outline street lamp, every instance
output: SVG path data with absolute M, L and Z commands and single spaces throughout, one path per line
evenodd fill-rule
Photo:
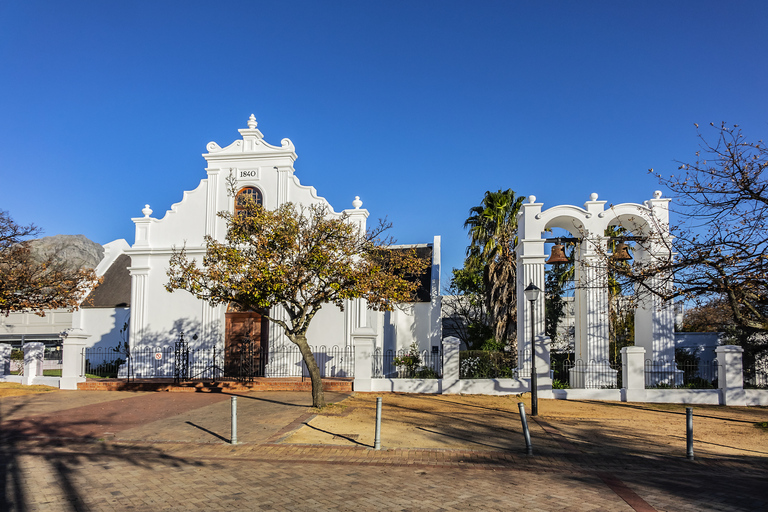
M 539 288 L 531 282 L 524 292 L 525 298 L 530 302 L 530 320 L 531 342 L 531 352 L 532 356 L 531 365 L 531 400 L 532 404 L 531 416 L 537 416 L 538 411 L 537 388 L 537 378 L 535 362 L 536 361 L 534 324 L 535 320 L 535 303 L 541 292 Z

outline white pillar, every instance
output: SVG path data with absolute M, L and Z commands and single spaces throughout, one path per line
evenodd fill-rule
M 128 269 L 131 276 L 131 310 L 129 334 L 129 345 L 131 350 L 143 344 L 144 327 L 147 314 L 147 286 L 148 276 L 150 269 L 148 266 L 133 266 Z
M 10 366 L 11 358 L 11 354 L 12 348 L 10 344 L 0 343 L 0 377 L 10 375 L 11 370 Z
M 544 290 L 545 286 L 545 266 L 544 241 L 542 237 L 542 227 L 537 218 L 541 211 L 542 203 L 536 203 L 536 196 L 528 196 L 528 202 L 523 204 L 518 219 L 518 243 L 516 247 L 517 259 L 517 280 L 516 284 L 517 306 L 517 337 L 518 369 L 525 369 L 524 373 L 528 375 L 531 365 L 531 332 L 536 336 L 544 336 L 545 308 Z M 531 315 L 530 303 L 525 299 L 524 290 L 531 282 L 542 291 L 540 298 L 534 304 L 535 324 L 531 325 L 530 313 Z
M 40 342 L 33 342 L 23 344 L 24 358 L 24 374 L 22 378 L 22 385 L 30 385 L 34 383 L 34 379 L 43 375 L 44 343 Z
M 738 346 L 730 345 L 720 346 L 715 349 L 718 363 L 718 385 L 721 395 L 721 405 L 746 406 L 746 396 L 743 387 L 743 348 Z
M 78 382 L 85 382 L 86 379 L 84 374 L 85 370 L 84 365 L 85 358 L 83 352 L 86 345 L 86 340 L 91 336 L 81 329 L 72 329 L 63 336 L 62 349 L 62 375 L 59 385 L 60 389 L 76 390 Z
M 645 348 L 646 356 L 652 364 L 648 377 L 648 385 L 655 386 L 661 384 L 674 386 L 683 384 L 683 371 L 678 369 L 675 360 L 675 343 L 674 330 L 675 314 L 673 302 L 638 286 L 636 292 L 638 303 L 635 312 L 635 345 Z M 657 241 L 651 240 L 644 245 L 636 244 L 635 259 L 640 264 L 653 264 L 660 258 L 668 258 L 668 249 Z M 649 278 L 647 285 L 660 292 L 671 290 L 673 283 L 669 275 L 660 274 Z
M 623 401 L 634 402 L 642 402 L 646 400 L 645 381 L 645 348 L 636 346 L 631 346 L 621 348 L 622 360 L 623 386 L 622 395 Z
M 532 333 L 537 339 L 545 336 L 545 283 L 543 245 L 543 239 L 539 245 L 526 241 L 526 248 L 535 248 L 541 255 L 532 255 L 519 258 L 522 262 L 522 267 L 518 265 L 517 291 L 518 329 L 517 333 L 518 355 L 518 368 L 530 371 L 531 363 L 531 345 Z M 525 298 L 524 289 L 532 283 L 541 290 L 537 300 L 533 303 L 534 315 L 534 323 L 531 325 L 531 303 Z
M 374 343 L 376 335 L 372 328 L 367 332 L 361 330 L 353 334 L 354 352 L 354 391 L 359 391 L 364 392 L 372 390 L 372 367 L 374 352 Z
M 443 352 L 443 373 L 441 385 L 441 394 L 459 394 L 462 390 L 462 386 L 460 378 L 460 340 L 455 337 L 449 337 L 442 340 Z
M 576 289 L 575 299 L 576 321 L 575 344 L 575 357 L 579 364 L 569 371 L 570 385 L 574 388 L 593 388 L 616 387 L 618 371 L 610 369 L 609 358 L 609 322 L 610 316 L 607 273 L 607 267 L 604 256 L 607 244 L 604 235 L 594 233 L 585 238 L 576 249 L 575 273 Z

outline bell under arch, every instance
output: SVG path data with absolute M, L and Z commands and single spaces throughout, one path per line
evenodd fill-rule
M 536 352 L 541 361 L 536 367 L 548 366 L 548 351 L 541 348 L 550 341 L 545 334 L 545 303 L 543 296 L 533 304 L 535 320 L 531 322 L 531 303 L 525 300 L 523 290 L 531 283 L 544 290 L 546 256 L 543 232 L 556 228 L 563 229 L 576 238 L 574 279 L 575 283 L 574 303 L 575 317 L 575 357 L 586 364 L 582 375 L 571 371 L 571 387 L 616 387 L 616 371 L 608 367 L 609 351 L 609 305 L 606 255 L 609 239 L 604 233 L 611 226 L 621 226 L 634 235 L 648 240 L 636 243 L 635 259 L 639 261 L 669 256 L 669 229 L 668 199 L 662 197 L 658 190 L 653 198 L 641 204 L 626 203 L 606 208 L 606 201 L 599 201 L 597 194 L 593 193 L 583 207 L 568 205 L 556 206 L 542 211 L 543 203 L 537 203 L 534 195 L 521 208 L 518 221 L 517 267 L 518 321 L 518 359 L 520 368 L 530 368 L 532 335 L 537 339 Z M 674 364 L 674 313 L 672 304 L 646 293 L 638 298 L 635 326 L 635 345 L 645 347 L 646 359 Z M 660 276 L 657 286 L 671 286 L 671 281 Z

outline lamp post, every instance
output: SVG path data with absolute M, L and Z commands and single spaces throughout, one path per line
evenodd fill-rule
M 534 327 L 535 317 L 535 304 L 541 292 L 539 288 L 531 282 L 524 292 L 525 298 L 529 301 L 530 311 L 531 350 L 532 357 L 531 362 L 531 416 L 537 416 L 538 411 L 537 388 L 536 360 L 535 345 L 535 331 Z

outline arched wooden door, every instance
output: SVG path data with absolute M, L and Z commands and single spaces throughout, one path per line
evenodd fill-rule
M 232 377 L 249 378 L 263 376 L 268 344 L 268 320 L 256 311 L 238 311 L 231 306 L 225 315 L 225 375 Z

